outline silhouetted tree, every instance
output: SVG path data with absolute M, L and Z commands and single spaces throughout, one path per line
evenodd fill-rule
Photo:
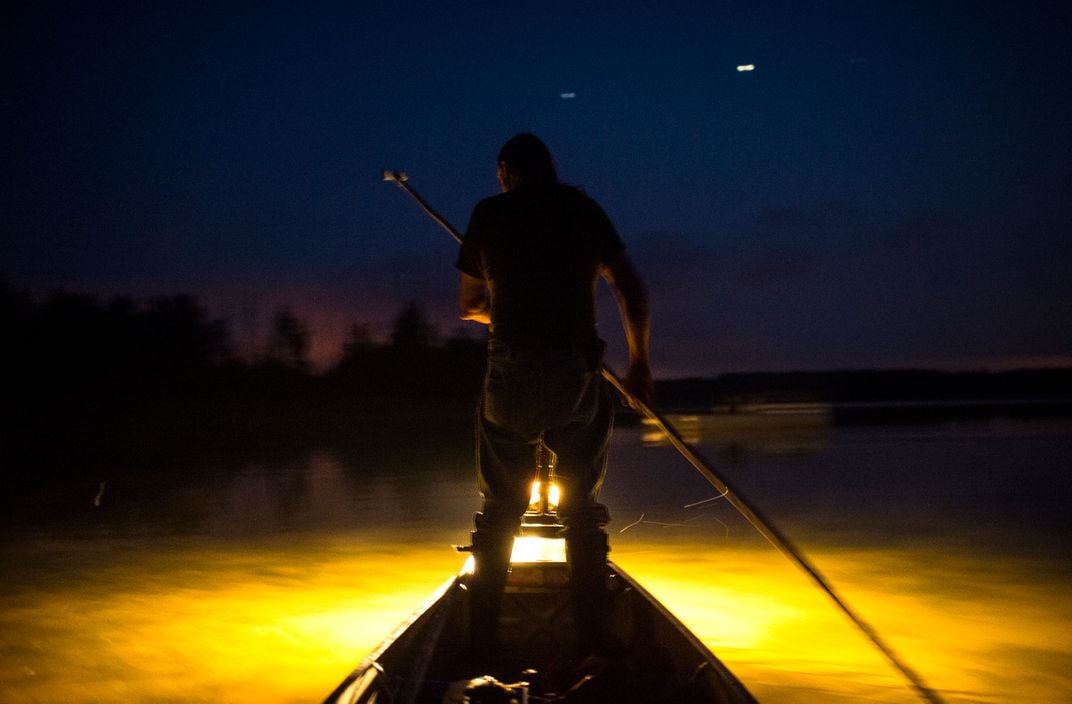
M 369 328 L 367 324 L 358 324 L 354 323 L 350 328 L 348 337 L 343 347 L 342 354 L 343 359 L 356 357 L 364 354 L 373 349 L 374 347 Z
M 0 330 L 3 336 L 3 341 L 0 345 L 0 356 L 5 374 L 24 373 L 24 366 L 32 356 L 29 343 L 29 338 L 34 309 L 30 295 L 28 291 L 14 288 L 6 279 L 0 277 Z
M 72 398 L 83 394 L 80 389 L 101 383 L 108 375 L 108 364 L 114 348 L 105 331 L 103 313 L 95 297 L 83 294 L 72 294 L 54 291 L 39 308 L 31 325 L 29 344 L 33 352 L 32 363 L 38 380 L 48 392 Z
M 307 357 L 310 336 L 307 324 L 293 314 L 288 309 L 284 308 L 277 311 L 273 319 L 272 331 L 268 341 L 265 361 L 269 364 L 304 372 L 308 370 L 309 364 Z
M 422 308 L 416 301 L 410 300 L 404 306 L 395 319 L 391 339 L 391 346 L 397 349 L 425 349 L 430 347 L 434 344 L 436 336 L 435 327 L 427 319 Z
M 173 297 L 159 297 L 152 299 L 143 317 L 145 341 L 149 346 L 149 352 L 159 368 L 178 372 L 205 368 L 223 363 L 229 356 L 226 329 L 222 321 L 209 321 L 206 310 L 188 295 L 178 295 Z M 112 309 L 124 313 L 131 309 L 131 301 L 118 299 L 112 305 Z
M 351 395 L 370 387 L 379 375 L 381 351 L 373 342 L 368 325 L 354 323 L 350 328 L 349 335 L 343 345 L 342 352 L 338 361 L 328 373 L 334 383 L 344 385 L 332 387 Z

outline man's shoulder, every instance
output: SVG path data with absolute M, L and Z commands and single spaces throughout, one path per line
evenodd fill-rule
M 474 208 L 474 211 L 485 211 L 492 210 L 501 206 L 505 202 L 504 197 L 508 194 L 504 193 L 497 194 L 487 197 L 479 201 Z
M 578 187 L 564 184 L 553 185 L 513 190 L 487 197 L 479 201 L 473 209 L 473 219 L 483 224 L 519 215 L 531 215 L 535 207 L 537 211 L 545 210 L 548 205 L 554 204 L 554 210 L 562 214 L 568 214 L 585 219 L 600 216 L 603 212 L 601 206 Z
M 578 186 L 561 183 L 557 184 L 556 193 L 558 197 L 580 203 L 595 205 L 595 201 L 590 197 L 586 193 L 582 187 Z
M 562 185 L 561 197 L 564 201 L 569 203 L 575 212 L 583 213 L 585 217 L 592 218 L 597 218 L 605 217 L 603 208 L 598 202 L 591 197 L 579 186 Z

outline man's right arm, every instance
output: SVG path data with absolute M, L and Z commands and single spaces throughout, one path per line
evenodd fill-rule
M 653 383 L 649 362 L 650 312 L 646 287 L 625 252 L 621 251 L 602 267 L 601 274 L 610 286 L 616 297 L 629 351 L 629 368 L 624 382 L 627 389 L 646 404 L 650 404 L 653 393 Z
M 477 204 L 472 213 L 460 248 L 456 265 L 460 272 L 460 278 L 458 304 L 461 319 L 490 325 L 489 300 L 487 286 L 481 270 L 477 248 L 482 227 L 481 223 L 486 221 L 486 215 L 488 204 L 486 200 Z
M 488 302 L 487 288 L 484 280 L 470 275 L 464 272 L 460 272 L 459 299 L 459 309 L 460 317 L 464 320 L 469 320 L 484 324 L 490 324 L 490 314 Z

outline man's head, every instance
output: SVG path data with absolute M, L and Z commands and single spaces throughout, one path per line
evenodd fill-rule
M 558 182 L 557 175 L 551 155 L 545 144 L 533 134 L 524 133 L 511 138 L 501 149 L 498 158 L 498 172 L 500 185 L 505 192 L 525 185 L 538 185 Z

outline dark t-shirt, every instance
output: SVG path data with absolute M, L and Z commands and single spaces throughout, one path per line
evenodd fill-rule
M 508 344 L 548 348 L 589 344 L 597 340 L 594 298 L 601 265 L 610 263 L 625 247 L 604 211 L 592 200 L 574 188 L 559 184 L 520 188 L 482 200 L 473 210 L 456 266 L 465 273 L 488 282 L 492 337 Z

